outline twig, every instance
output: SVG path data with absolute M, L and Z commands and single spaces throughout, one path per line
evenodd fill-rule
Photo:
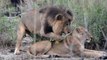
M 104 49 L 103 49 L 104 51 L 107 45 L 107 39 L 105 34 L 103 30 L 101 28 L 101 33 L 102 31 L 103 36 L 106 41 L 104 45 Z

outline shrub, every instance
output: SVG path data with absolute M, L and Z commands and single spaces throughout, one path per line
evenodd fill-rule
M 1 17 L 0 20 L 0 33 L 1 37 L 0 35 L 1 40 L 2 41 L 0 41 L 2 45 L 4 44 L 8 44 L 10 41 L 10 46 L 12 42 L 13 43 L 16 39 L 16 34 L 17 36 L 16 32 L 17 26 L 16 28 L 18 21 L 19 21 L 17 17 L 12 18 L 11 16 L 10 18 L 5 16 L 3 17 Z M 3 42 L 3 43 L 2 44 L 2 42 Z
M 92 45 L 94 41 L 96 46 L 97 44 L 98 46 L 96 47 L 100 47 L 104 46 L 104 43 L 102 44 L 103 40 L 105 40 L 104 35 L 103 37 L 102 30 L 107 37 L 107 32 L 104 30 L 107 30 L 107 6 L 106 8 L 107 4 L 106 5 L 107 1 L 105 0 L 65 0 L 67 1 L 63 0 L 54 0 L 53 3 L 55 5 L 63 5 L 69 8 L 73 13 L 74 17 L 74 21 L 72 25 L 70 26 L 75 27 L 82 25 L 86 27 L 87 29 L 88 27 L 88 29 L 92 34 L 94 38 L 93 42 L 92 40 Z M 101 45 L 99 45 L 100 43 Z

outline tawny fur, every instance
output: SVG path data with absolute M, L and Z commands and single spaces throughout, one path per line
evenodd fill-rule
M 38 58 L 45 58 L 50 56 L 48 55 L 43 55 L 46 53 L 50 50 L 51 46 L 51 42 L 46 40 L 47 41 L 42 41 L 35 43 L 37 44 L 32 44 L 30 48 L 29 46 L 29 50 L 28 48 L 27 53 L 31 56 Z M 39 46 L 39 44 L 40 44 L 40 45 Z M 35 47 L 36 47 L 36 48 L 35 49 Z
M 84 44 L 85 42 L 89 42 L 91 40 L 92 36 L 87 30 L 88 29 L 82 28 L 84 27 L 81 27 L 74 29 L 71 35 L 68 36 L 67 39 L 64 40 L 58 44 L 54 44 L 50 47 L 47 48 L 51 48 L 49 50 L 45 48 L 45 50 L 47 50 L 45 53 L 45 54 L 44 54 L 44 53 L 40 55 L 41 56 L 47 54 L 45 55 L 57 55 L 62 57 L 66 57 L 74 55 L 78 56 L 91 57 L 98 58 L 96 57 L 101 57 L 106 55 L 106 52 L 102 51 L 91 50 L 87 49 L 84 48 Z M 34 51 L 37 50 L 38 52 L 38 49 L 34 49 L 37 48 L 35 47 L 40 45 L 44 45 L 46 44 L 41 44 L 34 43 L 31 47 L 34 45 L 34 48 L 31 49 L 34 50 L 33 52 L 32 50 L 33 55 L 35 52 Z M 43 46 L 41 46 L 41 51 L 42 49 L 43 48 L 45 47 Z M 31 50 L 29 50 L 30 52 L 32 51 Z M 43 51 L 39 52 L 42 53 L 42 52 Z M 49 41 L 48 43 L 50 43 Z M 36 46 L 35 45 L 36 44 Z
M 63 33 L 64 33 L 64 29 L 67 29 L 64 27 L 69 27 L 71 22 L 73 18 L 71 11 L 65 8 L 61 7 L 53 6 L 48 6 L 50 7 L 46 7 L 38 9 L 34 9 L 23 14 L 19 24 L 19 28 L 17 32 L 17 41 L 14 54 L 20 54 L 20 48 L 22 41 L 22 39 L 25 34 L 26 33 L 30 34 L 31 33 L 35 34 L 39 34 L 39 35 L 47 37 L 56 39 L 57 40 L 62 39 L 64 38 L 60 35 Z

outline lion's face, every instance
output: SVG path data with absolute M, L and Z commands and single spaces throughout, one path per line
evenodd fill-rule
M 54 33 L 62 35 L 60 34 L 64 33 L 65 33 L 65 34 L 70 32 L 70 25 L 72 20 L 70 19 L 67 18 L 69 17 L 63 17 L 62 15 L 62 19 L 60 15 L 57 19 L 57 21 L 56 19 L 53 23 L 53 28 L 52 28 Z
M 80 40 L 84 40 L 86 42 L 90 42 L 91 38 L 92 40 L 92 36 L 88 31 L 88 30 L 83 27 L 79 27 L 77 28 L 76 29 L 77 36 Z
M 56 15 L 55 20 L 53 23 L 52 28 L 54 33 L 59 34 L 65 33 L 66 34 L 70 32 L 70 25 L 73 19 L 72 20 L 73 16 L 69 14 L 71 13 L 69 12 L 70 13 L 66 12 L 65 14 L 60 14 Z
M 49 20 L 47 21 L 49 26 L 52 28 L 52 32 L 58 35 L 58 34 L 61 35 L 63 33 L 69 33 L 69 31 L 70 25 L 73 19 L 73 15 L 71 11 L 65 8 L 59 7 L 51 7 L 46 10 L 49 10 L 45 13 L 47 13 L 46 16 L 46 20 Z M 67 32 L 64 31 L 65 29 L 66 31 Z

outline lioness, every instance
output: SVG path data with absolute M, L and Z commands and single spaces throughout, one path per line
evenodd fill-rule
M 59 6 L 58 7 L 54 6 L 47 6 L 49 7 L 45 7 L 40 9 L 34 9 L 23 14 L 20 22 L 18 31 L 17 32 L 17 41 L 14 54 L 20 54 L 20 51 L 19 50 L 21 45 L 22 39 L 25 34 L 26 33 L 30 34 L 29 33 L 39 34 L 39 35 L 51 38 L 61 39 L 60 40 L 64 37 L 61 37 L 61 34 L 65 32 L 63 31 L 67 28 L 64 27 L 68 27 L 67 29 L 69 29 L 69 27 L 70 24 L 73 19 L 72 20 L 73 16 L 70 10 L 69 10 L 65 8 L 63 8 Z M 68 32 L 70 31 L 66 32 L 66 33 L 70 33 Z
M 45 55 L 43 54 L 50 55 L 55 55 L 63 57 L 70 57 L 72 55 L 80 56 L 91 57 L 96 57 L 94 58 L 104 56 L 106 55 L 106 52 L 102 51 L 91 50 L 87 49 L 84 48 L 84 44 L 85 42 L 89 42 L 91 40 L 92 36 L 87 30 L 88 29 L 86 29 L 82 27 L 77 27 L 79 28 L 74 29 L 71 35 L 67 36 L 67 38 L 68 39 L 64 40 L 58 44 L 52 44 L 54 45 L 50 44 L 52 42 L 45 42 L 47 41 L 38 42 L 40 44 L 35 43 L 32 45 L 31 46 L 28 51 L 30 55 L 36 55 L 37 57 L 37 54 L 42 54 Z M 48 47 L 48 49 L 45 45 L 46 43 L 47 46 L 48 44 Z M 36 46 L 40 46 L 41 47 L 36 47 Z M 44 42 L 45 43 L 45 44 L 42 44 Z M 51 45 L 53 46 L 49 46 L 49 45 Z M 38 56 L 43 56 L 41 55 L 40 55 Z M 45 46 L 41 46 L 43 45 Z

